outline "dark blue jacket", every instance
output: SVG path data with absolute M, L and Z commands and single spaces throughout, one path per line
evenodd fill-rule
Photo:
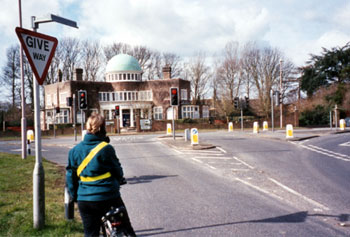
M 70 195 L 74 200 L 83 201 L 102 201 L 116 198 L 121 195 L 119 191 L 120 187 L 119 182 L 123 176 L 123 171 L 120 163 L 116 155 L 114 148 L 109 144 L 100 150 L 81 173 L 81 176 L 88 177 L 92 177 L 101 175 L 110 172 L 112 176 L 108 178 L 90 182 L 82 182 L 77 175 L 77 170 L 79 166 L 92 149 L 102 142 L 104 139 L 89 133 L 85 135 L 84 140 L 69 151 L 68 164 L 66 168 L 66 181 Z

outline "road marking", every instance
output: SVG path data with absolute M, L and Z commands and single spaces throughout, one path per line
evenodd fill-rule
M 227 153 L 224 149 L 220 147 L 215 147 L 224 153 Z
M 203 164 L 203 161 L 199 160 L 195 158 L 193 158 L 191 159 L 197 162 Z
M 280 200 L 284 200 L 283 198 L 266 190 L 261 188 L 246 181 L 239 178 L 236 178 L 236 180 L 250 187 L 259 191 L 275 198 Z
M 208 164 L 205 165 L 212 169 L 216 170 L 217 168 Z
M 348 155 L 343 154 L 331 151 L 332 150 L 328 150 L 317 146 L 311 145 L 309 145 L 310 147 L 321 150 L 322 151 L 327 152 L 331 154 L 332 154 L 346 158 L 350 158 Z
M 350 146 L 350 141 L 339 145 L 340 146 Z
M 211 159 L 226 160 L 230 160 L 233 158 L 227 157 L 217 157 L 203 156 L 195 156 L 195 158 L 202 159 Z
M 241 160 L 234 156 L 233 157 L 234 159 L 240 162 L 251 169 L 254 169 L 254 167 Z
M 310 147 L 306 145 L 299 145 L 302 147 L 309 150 L 322 154 L 326 156 L 327 156 L 337 159 L 345 161 L 350 161 L 350 159 L 348 159 L 342 158 L 326 152 L 324 152 L 315 148 Z
M 274 179 L 269 177 L 268 179 L 277 185 L 281 187 L 287 191 L 299 197 L 300 197 L 311 204 L 323 209 L 324 210 L 328 211 L 329 209 L 329 208 L 303 195 L 281 183 Z
M 234 172 L 239 172 L 241 171 L 245 172 L 250 171 L 250 169 L 229 169 Z
M 197 153 L 210 154 L 214 154 L 223 155 L 222 153 L 218 153 L 218 151 L 213 151 L 197 150 L 187 150 L 183 149 L 182 151 L 184 151 L 186 153 Z
M 18 152 L 23 150 L 21 149 L 13 149 L 10 151 L 15 151 Z M 41 151 L 47 151 L 49 150 L 41 149 Z M 31 151 L 35 151 L 36 150 L 31 148 Z

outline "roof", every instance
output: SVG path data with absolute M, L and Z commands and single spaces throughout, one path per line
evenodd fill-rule
M 118 54 L 113 57 L 108 61 L 106 69 L 106 73 L 111 72 L 131 71 L 138 72 L 142 72 L 142 70 L 139 63 L 135 57 L 125 54 Z

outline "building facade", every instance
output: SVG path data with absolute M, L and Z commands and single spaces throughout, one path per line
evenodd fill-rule
M 82 69 L 75 69 L 73 81 L 64 81 L 60 80 L 56 83 L 44 86 L 45 104 L 42 114 L 42 128 L 47 129 L 50 124 L 79 123 L 84 120 L 93 112 L 97 112 L 103 114 L 107 121 L 113 121 L 115 108 L 118 105 L 120 109 L 119 121 L 120 127 L 136 127 L 136 119 L 163 120 L 171 119 L 190 118 L 209 117 L 209 109 L 204 107 L 202 115 L 199 114 L 200 110 L 199 106 L 191 105 L 190 100 L 191 89 L 189 81 L 178 78 L 171 78 L 171 67 L 163 67 L 163 79 L 142 81 L 142 71 L 138 61 L 134 57 L 124 54 L 119 54 L 110 59 L 106 67 L 105 78 L 104 82 L 83 81 L 83 73 Z M 78 109 L 77 102 L 77 92 L 80 90 L 86 90 L 87 94 L 87 110 L 82 111 Z M 174 109 L 170 105 L 170 87 L 178 88 L 179 96 L 179 106 L 175 106 Z M 71 105 L 68 98 L 72 98 L 73 102 Z

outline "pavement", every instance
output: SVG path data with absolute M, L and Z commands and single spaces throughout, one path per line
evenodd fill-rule
M 239 130 L 235 130 L 229 133 L 232 133 L 238 136 L 247 137 L 251 137 L 269 139 L 284 141 L 300 141 L 328 135 L 346 133 L 350 133 L 350 128 L 346 128 L 345 130 L 341 130 L 333 128 L 320 128 L 306 129 L 297 129 L 293 130 L 293 135 L 294 136 L 287 138 L 285 130 L 280 129 L 273 131 L 270 130 L 266 131 L 260 131 L 257 133 L 253 133 L 253 131 L 248 129 L 243 131 Z M 174 140 L 173 135 L 168 135 L 164 136 L 157 137 L 160 141 L 171 147 L 179 147 L 187 149 L 198 150 L 210 149 L 215 148 L 215 145 L 206 143 L 200 141 L 199 144 L 191 145 L 191 140 L 185 141 L 185 137 L 177 135 Z

